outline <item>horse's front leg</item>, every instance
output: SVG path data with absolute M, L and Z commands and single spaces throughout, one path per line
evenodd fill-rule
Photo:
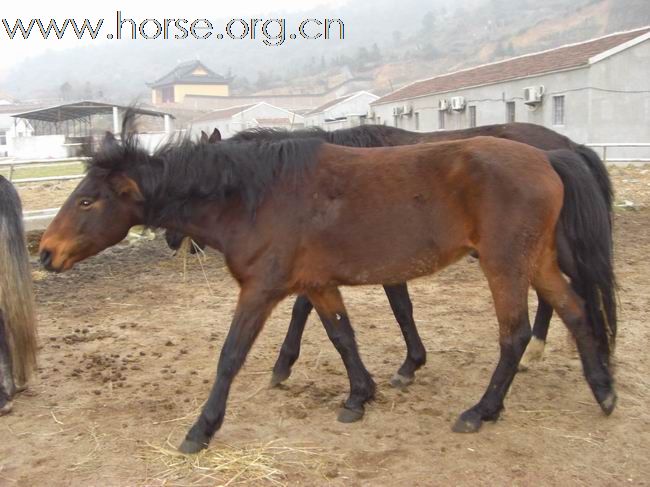
M 222 349 L 218 365 L 216 378 L 207 401 L 199 417 L 187 434 L 179 449 L 184 453 L 195 453 L 207 447 L 212 437 L 221 426 L 224 418 L 227 400 L 231 384 L 244 362 L 250 349 L 273 308 L 282 297 L 275 292 L 251 288 L 242 288 L 233 320 L 229 332 Z
M 294 304 L 288 331 L 273 369 L 273 373 L 271 381 L 272 388 L 278 385 L 291 376 L 291 368 L 299 356 L 302 337 L 309 315 L 313 309 L 313 305 L 305 295 L 299 295 Z
M 13 376 L 12 357 L 9 348 L 9 341 L 2 313 L 0 311 L 0 416 L 9 413 L 12 407 L 11 400 L 15 392 L 15 386 Z
M 359 420 L 363 416 L 365 403 L 374 397 L 376 386 L 370 374 L 367 370 L 360 357 L 351 325 L 341 295 L 337 288 L 329 288 L 310 291 L 308 297 L 318 313 L 330 339 L 341 356 L 347 371 L 350 383 L 350 394 L 338 416 L 339 421 L 347 423 Z

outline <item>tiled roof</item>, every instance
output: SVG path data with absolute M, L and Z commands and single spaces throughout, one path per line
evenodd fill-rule
M 331 107 L 352 97 L 355 94 L 349 94 L 351 95 L 346 95 L 329 101 L 313 109 L 306 114 L 310 115 L 320 113 Z
M 245 105 L 237 106 L 221 109 L 214 110 L 201 115 L 193 120 L 193 122 L 206 121 L 221 119 L 228 119 L 235 115 L 248 109 L 256 105 L 254 104 Z
M 153 88 L 173 84 L 226 84 L 231 80 L 216 73 L 208 68 L 198 60 L 180 64 L 167 74 L 148 85 Z M 196 69 L 200 69 L 208 73 L 204 75 L 197 75 L 193 74 Z
M 636 38 L 650 32 L 650 26 L 637 30 L 615 34 L 575 44 L 567 45 L 541 52 L 526 55 L 438 76 L 413 83 L 386 95 L 371 104 L 375 105 L 428 95 L 515 79 L 579 67 L 589 64 L 589 59 Z

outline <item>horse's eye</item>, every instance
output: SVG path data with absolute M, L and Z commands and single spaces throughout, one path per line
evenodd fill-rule
M 93 202 L 92 200 L 88 199 L 82 199 L 79 201 L 79 205 L 84 208 L 87 208 L 91 206 Z

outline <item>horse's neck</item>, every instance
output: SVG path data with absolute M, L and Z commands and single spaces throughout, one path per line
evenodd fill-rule
M 226 246 L 229 235 L 236 231 L 235 227 L 245 220 L 240 215 L 244 210 L 239 203 L 232 203 L 224 205 L 213 202 L 203 204 L 199 205 L 192 208 L 189 219 L 185 221 L 180 222 L 176 220 L 162 222 L 161 227 L 192 237 L 195 241 L 200 242 L 222 252 Z

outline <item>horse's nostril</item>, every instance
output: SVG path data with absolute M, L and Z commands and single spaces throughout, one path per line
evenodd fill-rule
M 52 253 L 48 250 L 42 250 L 40 254 L 40 261 L 42 265 L 46 268 L 50 268 L 52 261 Z

